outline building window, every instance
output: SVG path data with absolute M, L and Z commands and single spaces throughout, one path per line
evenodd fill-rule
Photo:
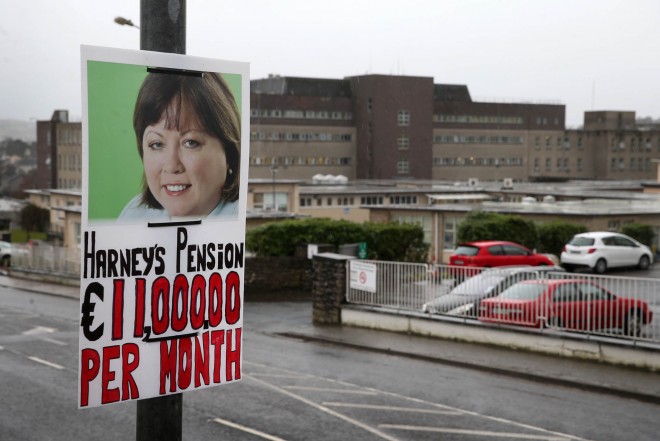
M 300 206 L 303 207 L 307 207 L 312 206 L 312 198 L 308 197 L 301 197 L 300 200 Z
M 399 110 L 397 119 L 398 121 L 398 125 L 401 126 L 409 126 L 410 124 L 410 114 L 408 110 Z
M 577 167 L 577 171 L 582 171 L 583 167 L 583 163 L 582 158 L 577 158 L 577 162 L 576 167 Z
M 547 172 L 551 171 L 551 158 L 546 158 L 545 165 L 545 171 Z
M 408 174 L 410 169 L 409 160 L 404 158 L 397 161 L 397 173 L 400 174 Z
M 408 150 L 410 142 L 409 137 L 407 134 L 402 134 L 398 136 L 397 141 L 397 145 L 399 150 Z

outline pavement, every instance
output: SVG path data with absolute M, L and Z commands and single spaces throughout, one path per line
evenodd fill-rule
M 565 358 L 472 343 L 462 342 L 347 326 L 331 325 L 318 326 L 311 323 L 311 308 L 303 302 L 298 302 L 300 309 L 309 308 L 310 322 L 290 328 L 287 332 L 276 332 L 279 336 L 382 353 L 475 370 L 558 386 L 623 397 L 660 405 L 660 373 L 651 371 L 569 358 Z M 69 286 L 39 282 L 13 277 L 0 273 L 0 286 L 38 293 L 79 299 L 79 287 Z

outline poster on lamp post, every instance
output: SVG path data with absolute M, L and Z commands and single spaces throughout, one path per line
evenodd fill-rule
M 249 68 L 248 64 L 174 54 L 83 46 L 81 50 L 82 72 L 83 121 L 80 309 L 78 405 L 82 408 L 155 397 L 232 383 L 241 380 L 246 202 L 249 149 Z

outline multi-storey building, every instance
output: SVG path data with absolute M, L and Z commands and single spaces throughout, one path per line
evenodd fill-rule
M 579 179 L 620 180 L 625 179 L 653 179 L 656 174 L 650 160 L 660 155 L 660 129 L 636 126 L 634 112 L 601 111 L 585 113 L 584 127 L 578 130 L 566 128 L 564 104 L 494 103 L 473 101 L 466 85 L 433 84 L 433 78 L 377 75 L 366 75 L 337 80 L 271 76 L 265 79 L 253 80 L 251 86 L 251 133 L 250 178 L 308 179 L 317 174 L 345 175 L 350 179 L 377 179 L 490 180 L 533 181 Z
M 80 189 L 82 182 L 82 127 L 80 122 L 69 122 L 68 110 L 55 110 L 50 120 L 37 121 L 37 179 L 36 188 Z

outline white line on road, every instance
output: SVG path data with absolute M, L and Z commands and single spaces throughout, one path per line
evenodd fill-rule
M 346 394 L 372 395 L 379 395 L 375 392 L 371 391 L 357 390 L 353 390 L 333 388 L 308 387 L 305 386 L 284 386 L 283 389 L 297 390 L 304 391 L 327 392 Z
M 334 416 L 347 422 L 363 429 L 383 439 L 390 441 L 398 441 L 398 439 L 387 434 L 377 429 L 359 421 L 337 412 L 325 406 L 323 406 L 301 396 L 293 393 L 282 388 L 257 378 L 245 375 L 246 378 L 250 378 L 254 381 L 297 400 L 326 413 Z
M 55 333 L 56 329 L 48 327 L 36 326 L 38 327 L 33 328 L 30 330 L 24 332 L 21 334 L 28 335 L 37 335 L 47 333 Z
M 402 412 L 423 413 L 441 415 L 460 415 L 464 413 L 457 411 L 449 411 L 433 409 L 426 409 L 406 407 L 402 407 L 378 405 L 336 402 L 324 402 L 323 405 L 334 407 L 340 407 L 364 409 L 393 411 Z
M 252 434 L 271 441 L 285 441 L 284 439 L 253 429 L 230 421 L 219 418 L 214 418 L 213 421 L 217 423 Z
M 412 426 L 400 425 L 380 424 L 379 428 L 389 429 L 415 431 L 421 431 L 451 434 L 468 435 L 486 437 L 496 437 L 510 439 L 537 440 L 540 441 L 566 441 L 570 439 L 569 437 L 539 435 L 505 432 L 481 431 L 475 430 L 455 429 L 441 428 L 422 426 Z
M 67 346 L 68 344 L 64 342 L 54 339 L 49 338 L 45 338 L 42 340 L 56 345 L 63 346 Z
M 53 368 L 58 369 L 64 369 L 64 367 L 60 365 L 41 359 L 37 357 L 32 356 L 28 356 L 27 358 L 33 361 Z

